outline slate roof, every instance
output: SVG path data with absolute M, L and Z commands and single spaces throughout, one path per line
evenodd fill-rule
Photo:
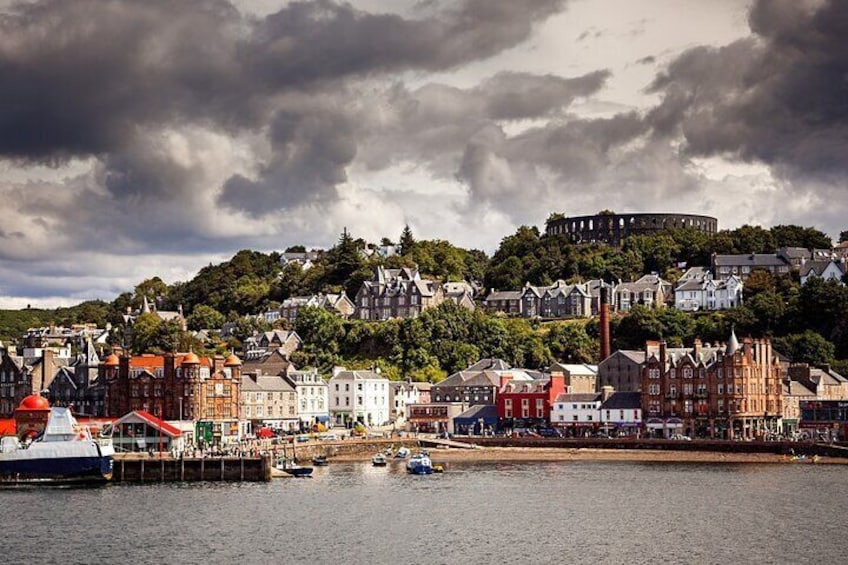
M 641 393 L 637 392 L 614 392 L 606 401 L 601 404 L 601 409 L 641 409 Z
M 564 393 L 557 396 L 555 402 L 560 403 L 577 403 L 594 402 L 601 399 L 601 393 Z
M 744 254 L 722 255 L 716 254 L 713 261 L 716 266 L 746 266 L 753 267 L 783 266 L 788 265 L 786 260 L 776 254 Z

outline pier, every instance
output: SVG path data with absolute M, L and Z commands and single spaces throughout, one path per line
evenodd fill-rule
M 113 482 L 130 483 L 221 481 L 240 481 L 255 482 L 270 481 L 272 464 L 271 456 L 253 457 L 174 458 L 168 457 L 132 457 L 117 455 L 113 462 Z

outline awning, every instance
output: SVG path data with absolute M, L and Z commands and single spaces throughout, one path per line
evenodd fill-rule
M 255 433 L 256 437 L 261 438 L 269 438 L 277 436 L 272 429 L 268 428 L 259 428 Z
M 330 421 L 329 420 L 329 416 L 327 415 L 320 415 L 316 416 L 316 422 L 321 422 L 321 423 Z

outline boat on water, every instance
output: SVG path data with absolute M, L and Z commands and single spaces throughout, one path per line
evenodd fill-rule
M 395 454 L 395 458 L 405 459 L 406 458 L 410 455 L 410 451 L 407 447 L 402 447 L 398 449 L 398 450 Z
M 383 467 L 387 465 L 387 460 L 386 456 L 382 453 L 378 453 L 372 457 L 372 465 L 378 467 Z
M 407 472 L 412 474 L 421 475 L 429 474 L 433 473 L 433 465 L 428 455 L 424 453 L 419 453 L 410 457 L 406 465 Z
M 286 458 L 280 458 L 275 465 L 275 468 L 295 477 L 308 477 L 312 474 L 313 468 L 299 465 L 292 459 Z
M 41 483 L 106 482 L 112 480 L 114 449 L 109 438 L 93 438 L 88 429 L 80 426 L 67 407 L 52 407 L 49 412 L 46 428 L 29 443 L 21 443 L 16 436 L 0 437 L 0 483 Z
M 312 458 L 312 462 L 313 466 L 327 466 L 328 464 L 328 460 L 326 456 L 327 455 L 316 455 L 316 456 Z

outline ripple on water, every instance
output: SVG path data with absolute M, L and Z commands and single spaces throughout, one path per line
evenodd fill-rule
M 90 489 L 4 490 L 0 495 L 6 513 L 4 563 L 231 563 L 411 563 L 729 563 L 842 562 L 843 513 L 848 497 L 842 487 L 846 470 L 841 466 L 805 466 L 605 462 L 483 463 L 452 463 L 447 473 L 421 477 L 406 475 L 401 461 L 384 468 L 355 463 L 316 468 L 311 480 L 280 479 L 270 483 L 119 485 Z

